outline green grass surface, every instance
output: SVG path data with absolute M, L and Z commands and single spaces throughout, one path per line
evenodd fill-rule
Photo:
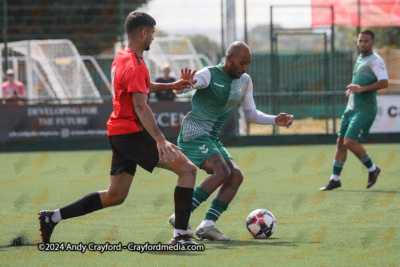
M 155 253 L 121 252 L 109 252 L 101 254 L 97 252 L 40 252 L 35 245 L 16 247 L 8 246 L 15 237 L 23 235 L 32 243 L 36 243 L 39 237 L 37 214 L 41 209 L 56 209 L 90 192 L 107 189 L 109 180 L 110 151 L 61 152 L 41 153 L 9 153 L 0 155 L 0 214 L 0 266 L 153 266 L 256 266 L 273 264 L 280 266 L 394 266 L 400 263 L 400 206 L 399 201 L 400 145 L 367 145 L 371 157 L 383 170 L 376 185 L 366 190 L 367 171 L 353 155 L 349 154 L 342 175 L 342 188 L 331 192 L 319 192 L 318 188 L 326 184 L 330 176 L 335 146 L 252 147 L 246 148 L 229 148 L 230 152 L 242 170 L 245 179 L 235 199 L 217 223 L 217 227 L 233 241 L 227 242 L 198 241 L 206 247 L 206 252 Z M 166 221 L 173 212 L 172 198 L 176 180 L 175 175 L 166 171 L 157 170 L 152 175 L 139 168 L 125 203 L 119 206 L 99 211 L 83 217 L 63 221 L 57 225 L 52 237 L 52 242 L 143 243 L 168 242 L 172 234 L 172 230 Z M 271 238 L 266 240 L 254 240 L 245 228 L 245 219 L 251 211 L 259 208 L 269 209 L 277 218 L 277 228 Z M 190 222 L 194 230 L 200 222 L 211 203 L 211 198 L 193 213 Z M 206 177 L 205 172 L 199 170 L 196 185 Z

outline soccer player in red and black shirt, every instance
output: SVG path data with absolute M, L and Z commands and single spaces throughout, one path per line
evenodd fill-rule
M 191 87 L 197 81 L 192 79 L 196 71 L 187 70 L 183 71 L 180 81 L 168 84 L 151 83 L 148 70 L 142 58 L 143 52 L 149 50 L 153 37 L 156 22 L 150 15 L 141 11 L 134 11 L 128 15 L 125 25 L 128 36 L 128 45 L 120 50 L 113 61 L 111 72 L 112 76 L 112 89 L 113 111 L 107 124 L 109 141 L 112 151 L 112 161 L 110 175 L 110 184 L 108 190 L 88 194 L 70 204 L 55 211 L 43 211 L 39 212 L 40 227 L 43 242 L 50 242 L 50 238 L 56 224 L 62 220 L 84 215 L 100 209 L 122 204 L 127 196 L 138 165 L 151 173 L 156 166 L 175 172 L 178 176 L 178 181 L 174 192 L 176 223 L 175 229 L 170 244 L 180 243 L 185 245 L 194 243 L 189 237 L 187 230 L 191 210 L 196 171 L 196 167 L 180 152 L 180 148 L 167 141 L 158 127 L 152 112 L 148 104 L 148 92 L 169 89 L 182 89 Z

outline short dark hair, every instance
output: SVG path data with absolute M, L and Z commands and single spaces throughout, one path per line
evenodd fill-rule
M 153 28 L 156 24 L 156 22 L 153 17 L 152 17 L 148 14 L 146 12 L 140 11 L 132 11 L 127 17 L 125 24 L 125 28 L 128 35 L 136 34 L 139 31 L 144 28 Z
M 375 37 L 375 36 L 374 32 L 370 30 L 364 30 L 359 33 L 361 34 L 369 34 L 371 37 L 373 41 Z

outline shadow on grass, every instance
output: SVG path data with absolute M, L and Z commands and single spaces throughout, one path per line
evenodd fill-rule
M 141 254 L 147 255 L 145 254 L 152 256 L 161 256 L 159 257 L 166 256 L 201 256 L 203 252 L 204 251 L 145 251 Z M 207 246 L 205 246 L 205 250 L 207 250 Z M 138 252 L 139 254 L 141 253 L 139 252 Z
M 229 249 L 233 247 L 245 247 L 258 246 L 256 247 L 263 246 L 290 246 L 294 247 L 299 245 L 299 242 L 296 243 L 284 241 L 279 241 L 279 239 L 277 238 L 269 238 L 267 239 L 256 239 L 241 241 L 242 240 L 220 241 L 208 241 L 200 243 L 205 245 L 207 250 L 207 245 L 212 245 L 214 249 L 215 248 L 220 249 Z
M 371 189 L 373 190 L 368 189 L 364 189 L 366 190 L 341 190 L 336 192 L 350 192 L 367 193 L 400 193 L 400 191 L 384 190 L 377 190 Z
M 5 248 L 25 247 L 28 246 L 37 246 L 37 244 L 33 244 L 29 239 L 25 233 L 23 233 L 18 235 L 10 241 L 9 245 L 5 245 L 1 246 L 0 244 L 0 251 L 4 251 Z
M 243 247 L 241 248 L 247 247 L 249 248 L 253 246 L 257 247 L 262 246 L 279 247 L 286 246 L 294 247 L 298 246 L 303 242 L 298 242 L 294 243 L 292 242 L 280 241 L 279 238 L 270 238 L 266 239 L 254 239 L 242 241 L 241 240 L 221 241 L 210 241 L 206 240 L 202 241 L 194 241 L 205 246 L 205 251 L 212 249 L 231 249 L 237 247 Z M 142 253 L 144 254 L 156 256 L 199 256 L 204 255 L 199 251 L 187 251 L 173 252 L 175 251 L 168 252 L 146 251 Z
M 0 251 L 6 251 L 6 249 L 14 248 L 18 248 L 19 247 L 19 248 L 30 247 L 37 247 L 37 244 L 24 244 L 22 245 L 17 245 L 19 246 L 12 245 L 3 245 L 1 246 L 0 244 Z

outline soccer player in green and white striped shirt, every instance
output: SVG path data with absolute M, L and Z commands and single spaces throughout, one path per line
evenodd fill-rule
M 226 237 L 214 226 L 216 221 L 226 209 L 235 196 L 243 180 L 243 176 L 240 169 L 219 140 L 218 136 L 222 127 L 236 106 L 241 106 L 248 121 L 260 124 L 266 124 L 288 127 L 293 123 L 293 116 L 282 113 L 277 116 L 267 115 L 257 110 L 253 98 L 253 85 L 250 76 L 245 73 L 251 61 L 251 53 L 249 47 L 244 42 L 234 42 L 228 47 L 225 62 L 218 65 L 204 68 L 195 74 L 193 82 L 196 82 L 192 88 L 179 91 L 181 93 L 196 89 L 192 102 L 193 110 L 186 115 L 183 121 L 178 139 L 178 145 L 186 156 L 196 165 L 211 175 L 199 184 L 194 193 L 192 208 L 192 212 L 213 193 L 216 189 L 220 188 L 204 218 L 194 234 L 201 239 L 220 240 L 231 240 Z M 175 218 L 173 214 L 169 219 L 169 223 L 174 225 Z
M 347 151 L 349 148 L 368 170 L 369 172 L 366 188 L 369 188 L 375 184 L 381 169 L 374 165 L 361 142 L 366 140 L 377 113 L 377 108 L 376 91 L 388 87 L 388 74 L 383 60 L 378 54 L 373 52 L 372 49 L 375 43 L 373 31 L 365 30 L 360 33 L 358 37 L 357 44 L 361 53 L 358 57 L 353 72 L 352 83 L 347 86 L 346 96 L 349 98 L 347 107 L 343 114 L 337 140 L 337 148 L 333 165 L 333 172 L 330 180 L 328 184 L 320 189 L 321 191 L 332 190 L 341 186 L 340 177 L 341 172 L 347 157 Z

